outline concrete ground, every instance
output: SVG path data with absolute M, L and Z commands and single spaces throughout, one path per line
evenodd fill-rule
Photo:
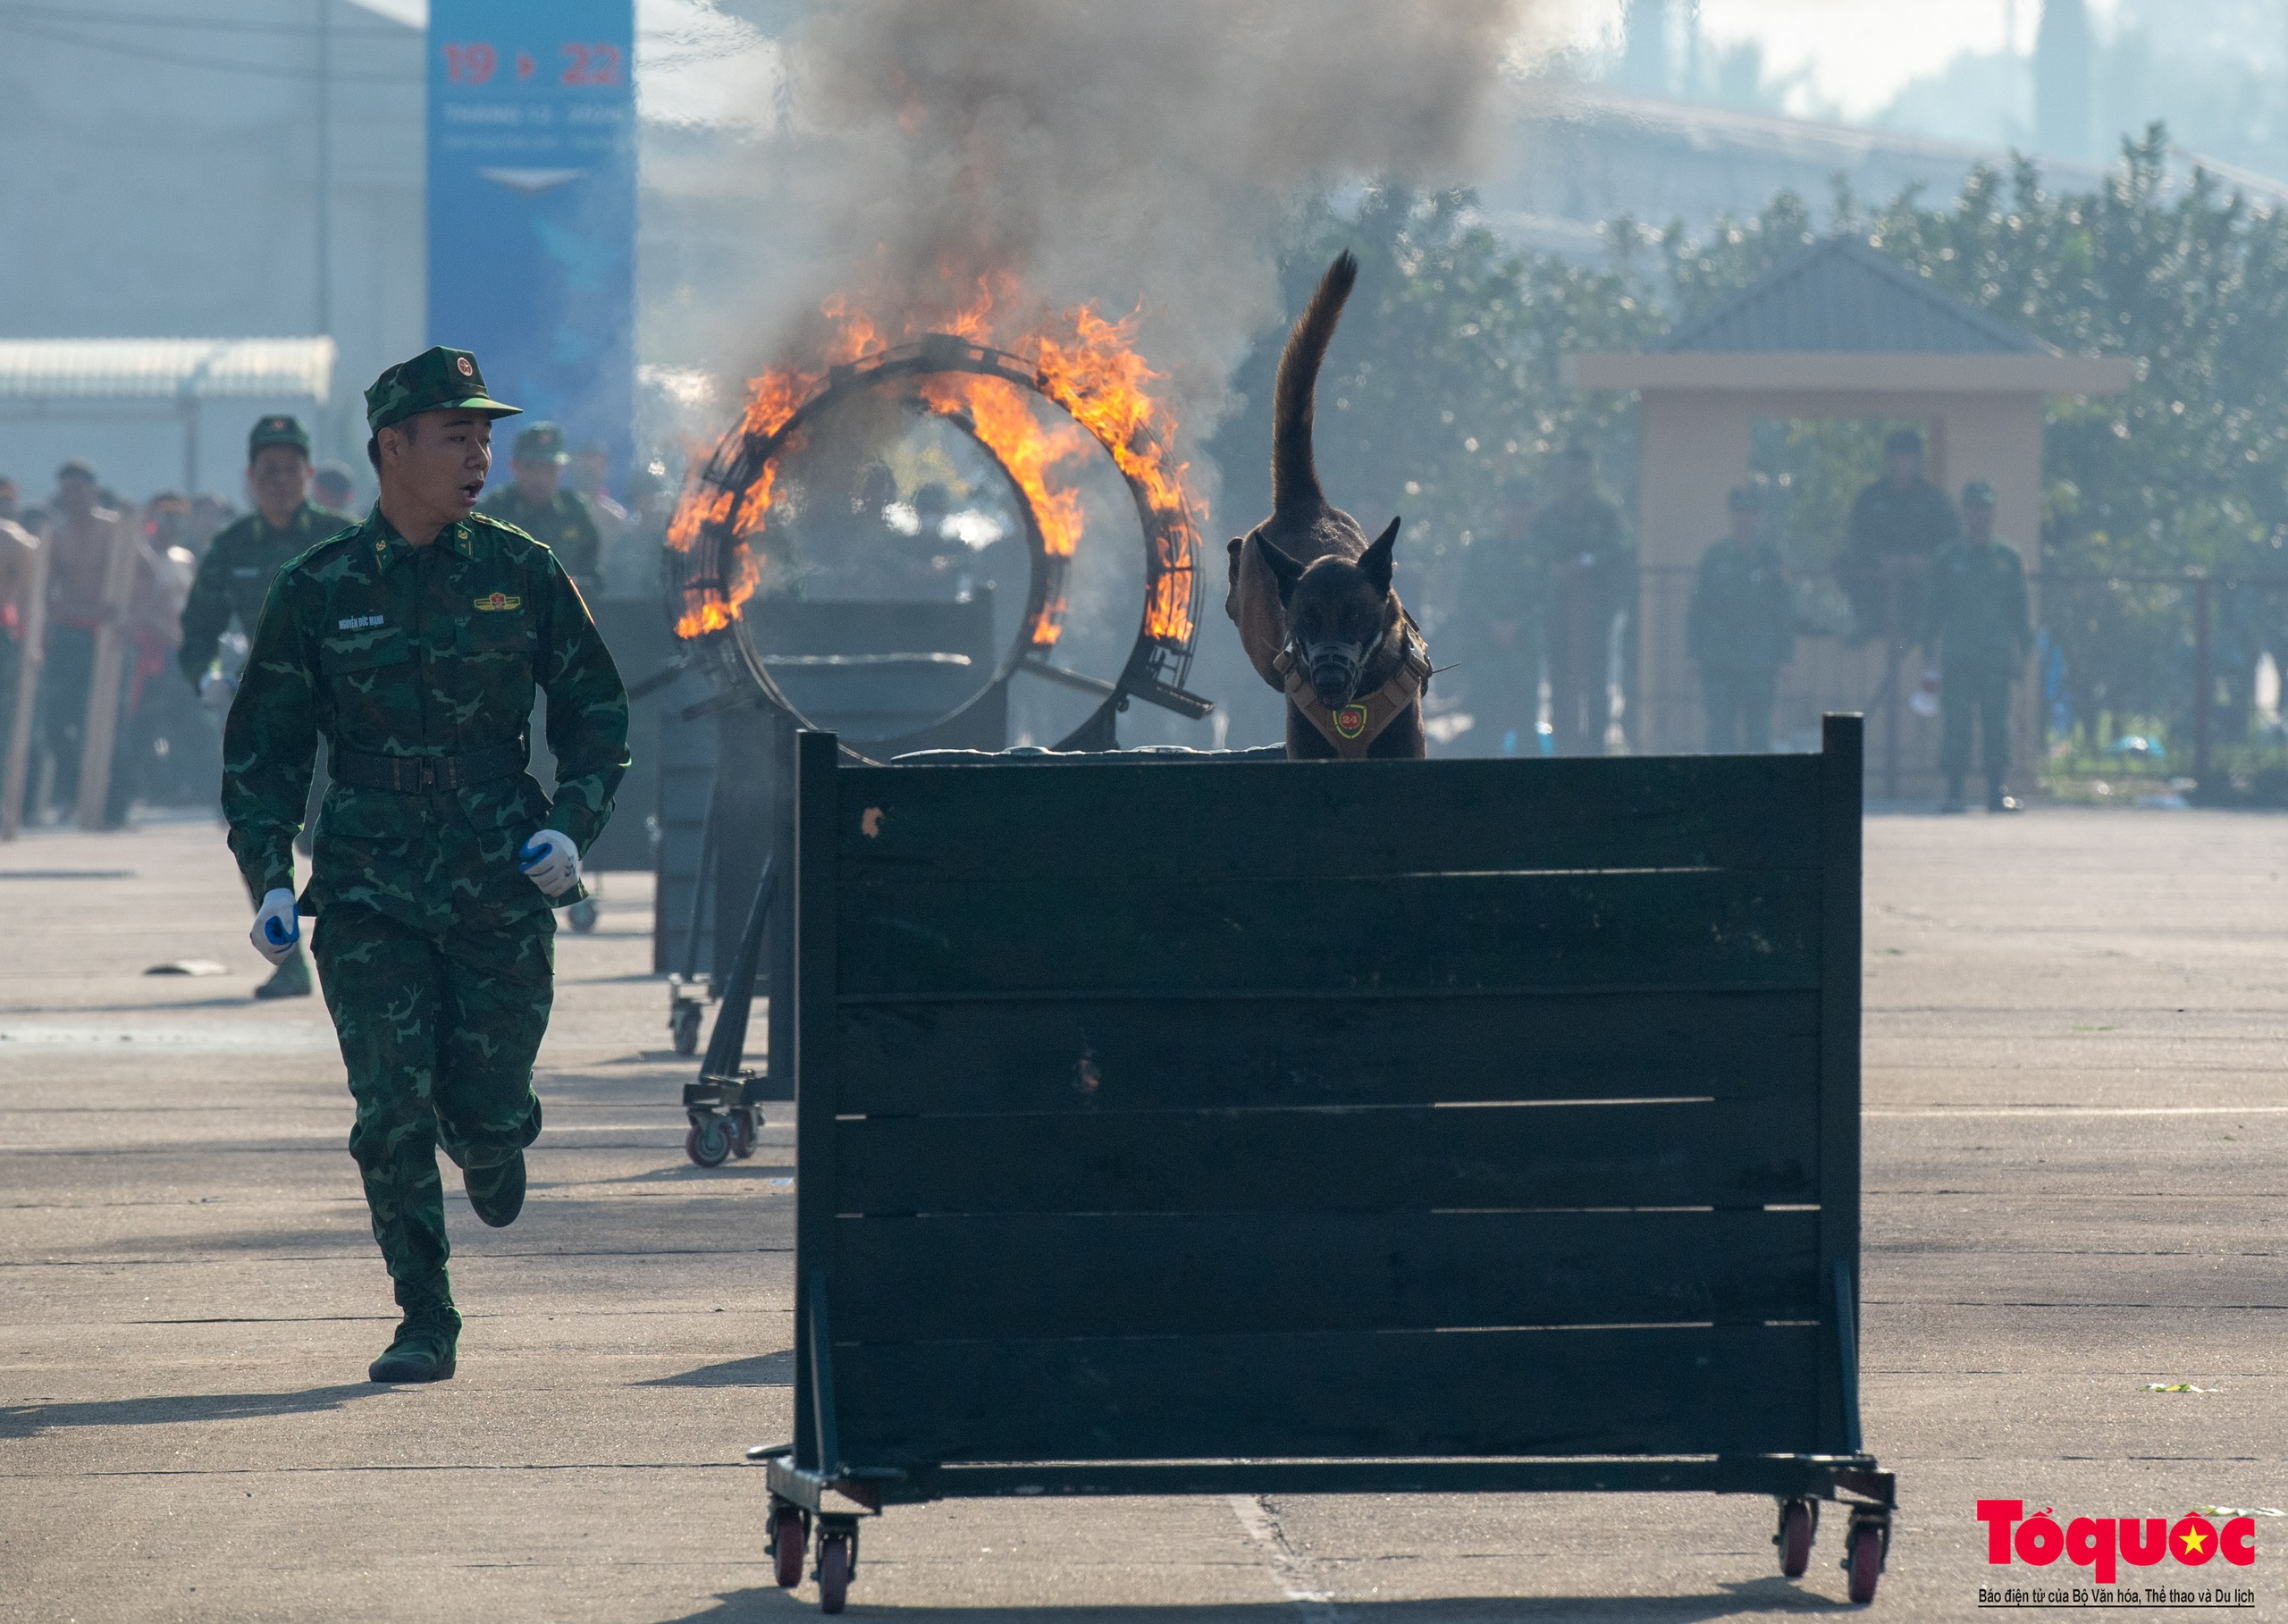
M 214 829 L 181 823 L 111 837 L 41 833 L 0 852 L 0 1616 L 28 1620 L 751 1620 L 812 1614 L 815 1591 L 775 1591 L 761 1547 L 762 1483 L 740 1450 L 789 1433 L 792 1142 L 774 1123 L 753 1161 L 704 1172 L 686 1162 L 662 986 L 649 975 L 647 888 L 614 875 L 596 935 L 560 937 L 559 1015 L 541 1065 L 548 1118 L 524 1218 L 501 1233 L 476 1224 L 448 1170 L 464 1334 L 458 1379 L 433 1388 L 374 1388 L 362 1378 L 395 1319 L 345 1144 L 349 1107 L 318 1001 L 254 1006 L 245 905 Z M 2284 1192 L 2288 1192 L 2288 821 L 2234 814 L 2049 812 L 2014 820 L 1879 818 L 1868 825 L 1865 1423 L 1868 1445 L 1899 1473 L 1903 1510 L 1878 1609 L 1908 1619 L 1969 1617 L 1990 1571 L 1973 1502 L 2000 1496 L 2076 1515 L 2179 1515 L 2191 1506 L 2288 1507 Z M 1359 1498 L 967 1503 L 899 1510 L 866 1529 L 854 1617 L 1412 1624 L 1481 1620 L 1714 1620 L 1839 1608 L 1840 1519 L 1830 1519 L 1800 1585 L 1776 1577 L 1768 1502 L 1684 1497 Z M 2260 1516 L 2257 1566 L 2165 1570 L 2180 1583 L 2245 1585 L 2265 1615 L 2288 1616 L 2288 1521 Z M 147 978 L 147 964 L 216 959 L 223 975 Z M 2087 1580 L 2067 1564 L 2006 1577 Z

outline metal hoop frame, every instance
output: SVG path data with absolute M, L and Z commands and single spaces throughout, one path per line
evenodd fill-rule
M 1118 678 L 1111 683 L 1049 664 L 1030 638 L 1053 595 L 1061 590 L 1067 560 L 1048 555 L 1037 512 L 1007 467 L 960 415 L 946 416 L 978 442 L 1008 481 L 1024 517 L 1032 569 L 1023 627 L 989 680 L 960 706 L 916 732 L 863 744 L 885 759 L 975 705 L 1021 670 L 1101 695 L 1098 708 L 1054 748 L 1102 748 L 1115 740 L 1115 717 L 1139 698 L 1195 719 L 1208 713 L 1213 703 L 1184 689 L 1196 644 L 1204 586 L 1196 530 L 1154 508 L 1142 484 L 1122 468 L 1142 529 L 1145 563 L 1144 605 L 1134 642 Z M 698 480 L 698 488 L 725 501 L 723 518 L 703 522 L 689 550 L 669 551 L 672 578 L 667 584 L 670 614 L 679 616 L 698 603 L 721 602 L 746 543 L 736 518 L 739 499 L 803 429 L 854 391 L 931 374 L 963 373 L 999 378 L 1056 405 L 1038 369 L 1014 354 L 952 335 L 934 334 L 829 370 L 823 385 L 769 433 L 734 430 L 720 442 Z M 711 671 L 719 695 L 746 690 L 804 728 L 812 725 L 778 686 L 741 618 L 735 614 L 727 626 L 688 640 L 696 660 Z M 1149 629 L 1150 608 L 1165 585 L 1188 601 L 1187 634 L 1182 639 L 1156 635 Z M 843 753 L 859 762 L 875 759 L 845 744 Z M 1091 431 L 1110 455 L 1115 448 Z

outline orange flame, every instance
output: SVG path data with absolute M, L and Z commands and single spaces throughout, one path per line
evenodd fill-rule
M 1045 428 L 1017 386 L 1003 379 L 968 374 L 943 374 L 920 380 L 918 392 L 931 409 L 944 415 L 967 414 L 980 441 L 996 454 L 1029 502 L 1039 524 L 1045 551 L 1052 557 L 1069 559 L 1076 553 L 1084 523 L 1079 490 L 1051 483 L 1048 471 L 1054 465 L 1085 457 L 1096 445 L 1080 427 L 1069 422 Z M 1061 633 L 1062 603 L 1046 604 L 1028 635 L 1034 647 L 1053 646 Z
M 1177 424 L 1148 387 L 1160 378 L 1134 347 L 1135 316 L 1115 324 L 1085 306 L 1065 313 L 1070 337 L 1032 332 L 1008 347 L 1036 367 L 1039 386 L 1073 422 L 1044 426 L 1020 390 L 1004 379 L 947 373 L 921 380 L 918 395 L 934 412 L 966 412 L 981 440 L 1009 470 L 1035 511 L 1049 554 L 1068 559 L 1076 552 L 1084 522 L 1078 489 L 1052 473 L 1062 464 L 1085 458 L 1091 436 L 1106 447 L 1160 521 L 1145 629 L 1152 637 L 1180 644 L 1191 636 L 1193 572 L 1199 553 L 1200 517 L 1182 482 L 1189 465 L 1172 460 Z M 761 532 L 772 500 L 775 459 L 741 492 L 713 489 L 695 475 L 669 529 L 669 545 L 688 552 L 705 532 L 736 516 L 736 534 L 749 540 Z M 751 381 L 739 432 L 749 437 L 776 434 L 826 380 L 826 371 L 788 367 L 770 371 Z M 717 585 L 701 578 L 691 583 L 676 633 L 683 639 L 728 627 L 760 584 L 756 549 L 740 547 L 737 579 Z M 1009 303 L 1014 279 L 978 277 L 973 299 L 956 311 L 904 324 L 909 339 L 925 328 L 989 344 L 997 309 Z M 826 366 L 845 365 L 887 347 L 889 341 L 873 318 L 837 294 L 820 307 L 836 330 L 824 352 Z M 1030 635 L 1036 647 L 1056 643 L 1064 611 L 1062 601 L 1046 605 Z
M 1089 307 L 1067 312 L 1075 337 L 1068 346 L 1046 334 L 1030 341 L 1042 390 L 1107 448 L 1122 472 L 1138 485 L 1163 524 L 1151 598 L 1147 606 L 1146 630 L 1152 637 L 1181 644 L 1192 634 L 1192 572 L 1199 551 L 1199 517 L 1181 482 L 1189 464 L 1171 464 L 1176 422 L 1151 396 L 1146 385 L 1158 378 L 1133 346 L 1134 315 L 1117 324 L 1106 321 Z

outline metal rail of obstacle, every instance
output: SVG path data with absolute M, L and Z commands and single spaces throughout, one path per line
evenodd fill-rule
M 1137 1494 L 1695 1490 L 1773 1497 L 1782 1572 L 1805 1571 L 1821 1502 L 1844 1502 L 1851 1595 L 1870 1600 L 1887 1550 L 1895 1485 L 1861 1441 L 1858 1383 L 1862 724 L 1830 716 L 1820 755 L 1309 764 L 1096 759 L 851 767 L 829 734 L 801 736 L 793 846 L 793 1059 L 799 1096 L 795 1437 L 765 1450 L 778 1582 L 797 1583 L 813 1541 L 823 1603 L 839 1611 L 855 1568 L 860 1516 L 934 1498 Z

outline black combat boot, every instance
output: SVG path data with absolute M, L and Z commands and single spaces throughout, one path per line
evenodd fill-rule
M 464 1168 L 463 1174 L 465 1191 L 476 1215 L 491 1227 L 506 1227 L 519 1216 L 526 1191 L 526 1174 L 524 1153 L 520 1149 L 506 1162 L 486 1168 Z
M 1946 798 L 1939 810 L 1943 813 L 1953 814 L 1964 813 L 1966 810 L 1963 780 L 1958 778 L 1948 778 Z
M 405 1314 L 390 1346 L 369 1367 L 369 1380 L 377 1383 L 426 1383 L 450 1379 L 455 1375 L 458 1335 L 462 1322 L 450 1300 L 449 1288 L 441 1276 L 436 1283 L 414 1288 L 400 1281 L 396 1296 Z

